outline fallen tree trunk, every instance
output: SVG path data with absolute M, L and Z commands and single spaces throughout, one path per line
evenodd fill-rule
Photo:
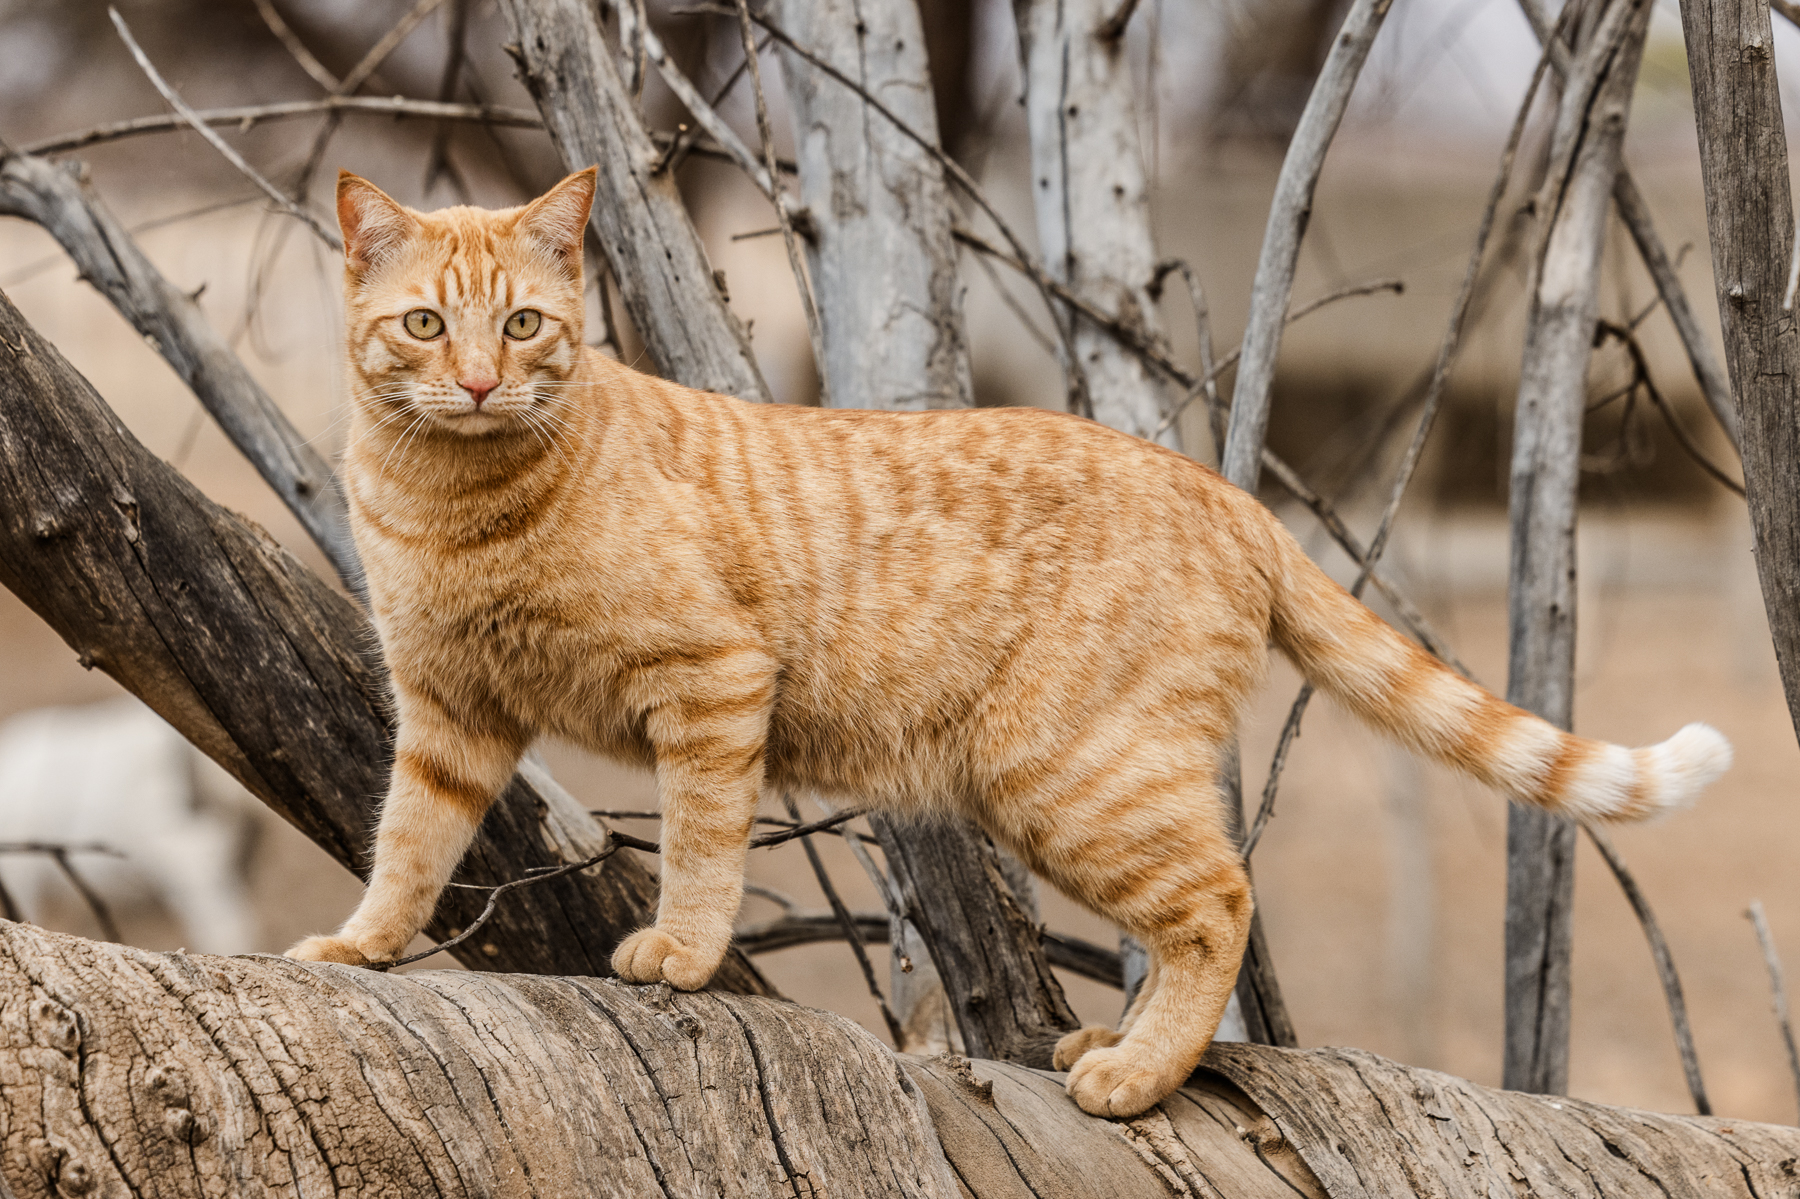
M 844 1018 L 765 998 L 635 987 L 599 979 L 441 972 L 398 975 L 287 960 L 160 954 L 0 923 L 0 1192 L 24 1199 L 62 1195 L 402 1194 L 605 1196 L 969 1196 L 1248 1197 L 1526 1194 L 1772 1196 L 1793 1193 L 1800 1130 L 1701 1117 L 1672 1117 L 1483 1088 L 1353 1051 L 1217 1046 L 1190 1085 L 1147 1114 L 1124 1122 L 1088 1117 L 1063 1096 L 1060 1077 L 1004 1063 L 898 1057 Z

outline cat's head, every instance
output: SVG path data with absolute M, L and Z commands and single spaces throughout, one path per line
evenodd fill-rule
M 358 401 L 378 419 L 404 428 L 418 418 L 444 430 L 474 435 L 542 423 L 537 410 L 553 413 L 561 399 L 558 388 L 579 362 L 584 326 L 582 238 L 594 192 L 595 171 L 592 167 L 569 176 L 531 204 L 503 211 L 456 207 L 423 214 L 404 207 L 363 178 L 340 172 L 336 206 L 345 244 L 348 353 Z

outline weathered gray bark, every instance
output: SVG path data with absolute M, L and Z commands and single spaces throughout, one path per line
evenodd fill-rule
M 998 850 L 972 826 L 962 823 L 918 829 L 875 817 L 873 822 L 906 917 L 918 930 L 942 981 L 968 1054 L 1047 1067 L 1057 1038 L 1080 1025 L 1051 969 L 1041 941 L 1041 928 L 1006 880 Z
M 1310 218 L 1313 196 L 1325 156 L 1336 132 L 1361 69 L 1392 0 L 1355 0 L 1326 58 L 1284 158 L 1261 247 L 1233 395 L 1231 417 L 1220 470 L 1233 484 L 1255 493 L 1260 472 L 1276 361 L 1289 303 L 1301 241 Z
M 939 161 L 851 91 L 784 46 L 783 65 L 795 121 L 801 189 L 813 232 L 807 262 L 822 317 L 830 404 L 843 407 L 926 409 L 968 406 L 972 400 L 947 184 Z M 897 824 L 879 819 L 873 823 L 900 902 L 891 989 L 892 1006 L 904 1026 L 924 1028 L 933 1022 L 921 1018 L 947 1004 L 969 1053 L 1046 1064 L 1055 1037 L 1077 1026 L 1045 957 L 1040 930 L 1030 915 L 1029 874 L 1017 873 L 1028 893 L 1017 896 L 997 866 L 996 851 L 967 821 Z M 884 102 L 915 134 L 934 140 L 937 124 L 918 11 L 912 0 L 810 0 L 777 5 L 770 15 L 798 43 Z
M 1156 345 L 1164 342 L 1160 320 L 1149 289 L 1158 260 L 1149 224 L 1148 189 L 1137 125 L 1137 108 L 1124 36 L 1110 27 L 1117 0 L 1014 0 L 1031 146 L 1032 190 L 1043 262 L 1052 276 Z M 1163 422 L 1176 396 L 1166 379 L 1106 331 L 1064 309 L 1055 315 L 1068 329 L 1064 343 L 1079 357 L 1094 418 L 1107 426 L 1180 449 L 1179 425 Z
M 1800 404 L 1796 403 L 1796 381 L 1800 376 L 1800 331 L 1793 312 L 1783 308 L 1786 277 L 1793 253 L 1794 219 L 1768 6 L 1749 0 L 1683 0 L 1682 13 L 1696 116 L 1718 307 L 1736 404 L 1758 571 L 1791 718 L 1800 731 Z
M 1551 171 L 1538 201 L 1545 224 L 1529 313 L 1517 407 L 1510 493 L 1512 559 L 1509 586 L 1510 645 L 1508 699 L 1564 729 L 1571 728 L 1575 633 L 1575 515 L 1587 374 L 1598 307 L 1599 268 L 1610 201 L 1650 10 L 1649 0 L 1611 0 L 1597 20 L 1583 22 L 1550 143 Z M 1561 1093 L 1567 1086 L 1575 824 L 1516 804 L 1508 812 L 1505 1085 L 1534 1092 Z
M 259 530 L 214 504 L 132 438 L 86 381 L 0 297 L 0 581 L 40 614 L 80 656 L 139 696 L 291 823 L 353 871 L 365 865 L 376 798 L 384 792 L 390 757 L 390 713 L 373 634 L 361 614 Z M 604 975 L 613 944 L 652 917 L 655 883 L 637 863 L 618 855 L 599 868 L 520 890 L 504 898 L 493 923 L 457 954 L 471 968 Z M 607 832 L 539 771 L 530 783 L 517 776 L 489 815 L 458 877 L 465 882 L 490 886 L 522 876 L 529 868 L 582 860 L 605 848 Z M 428 931 L 439 939 L 469 924 L 486 900 L 482 892 L 451 888 Z M 733 990 L 767 990 L 753 966 L 734 953 L 717 983 Z
M 849 91 L 785 49 L 781 61 L 794 123 L 802 200 L 813 219 L 806 257 L 824 331 L 828 394 L 836 407 L 917 410 L 969 405 L 971 389 L 947 186 L 939 163 Z M 923 32 L 914 0 L 785 0 L 771 6 L 772 17 L 798 41 L 871 92 L 924 137 L 936 140 L 937 122 Z
M 661 155 L 648 135 L 596 23 L 594 6 L 581 0 L 503 0 L 522 80 L 538 105 L 556 147 L 571 171 L 595 164 L 599 172 L 592 221 L 627 310 L 653 361 L 664 375 L 689 386 L 761 401 L 770 398 L 752 352 L 748 333 L 728 307 L 670 173 L 652 174 Z
M 1496 1091 L 1352 1050 L 1303 1051 L 1217 1046 L 1190 1084 L 1141 1117 L 1119 1121 L 1088 1118 L 1064 1096 L 1061 1077 L 1003 1063 L 898 1057 L 844 1018 L 768 999 L 634 987 L 597 979 L 435 972 L 395 975 L 280 959 L 159 954 L 0 923 L 0 1192 L 27 1199 L 61 1196 L 326 1194 L 504 1196 L 845 1196 L 1278 1199 L 1429 1194 L 1455 1199 L 1508 1195 L 1769 1197 L 1792 1194 L 1800 1130 L 1720 1119 L 1674 1117 Z
M 77 266 L 83 278 L 103 294 L 165 358 L 304 527 L 348 585 L 361 591 L 361 569 L 350 535 L 344 503 L 329 463 L 299 433 L 203 316 L 194 297 L 181 291 L 159 272 L 89 186 L 81 163 L 57 163 L 0 148 L 0 213 L 32 220 L 56 238 Z

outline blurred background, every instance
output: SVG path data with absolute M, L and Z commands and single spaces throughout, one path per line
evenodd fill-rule
M 1637 744 L 1703 718 L 1732 738 L 1738 762 L 1696 810 L 1616 836 L 1671 939 L 1715 1110 L 1743 1118 L 1794 1121 L 1794 1097 L 1745 905 L 1761 898 L 1786 961 L 1800 970 L 1800 756 L 1775 671 L 1742 502 L 1704 475 L 1647 405 L 1609 402 L 1589 418 L 1582 495 L 1577 732 Z M 1396 0 L 1324 171 L 1300 260 L 1296 305 L 1356 282 L 1399 278 L 1405 292 L 1342 300 L 1291 326 L 1282 348 L 1269 441 L 1365 533 L 1372 527 L 1464 271 L 1481 208 L 1538 49 L 1513 0 Z M 1505 812 L 1498 798 L 1391 751 L 1325 704 L 1309 715 L 1254 868 L 1275 962 L 1303 1045 L 1353 1045 L 1497 1086 L 1500 1074 Z M 1128 31 L 1159 253 L 1188 260 L 1206 286 L 1219 352 L 1237 345 L 1280 156 L 1344 8 L 1335 0 L 1144 0 Z M 291 419 L 330 456 L 341 450 L 340 265 L 191 131 L 96 143 L 73 155 L 160 268 L 201 303 Z M 1532 182 L 1546 126 L 1540 102 L 1431 446 L 1385 561 L 1482 682 L 1505 688 L 1506 482 L 1523 321 L 1526 254 L 1513 216 Z M 162 360 L 83 282 L 53 240 L 30 223 L 0 220 L 0 287 L 96 386 L 138 438 L 223 504 L 252 518 L 322 572 L 320 555 Z M 538 130 L 349 116 L 325 143 L 319 115 L 226 132 L 259 170 L 327 215 L 334 171 L 351 168 L 415 207 L 516 204 L 561 177 L 563 166 Z M 1689 1104 L 1647 947 L 1621 892 L 1584 842 L 1578 868 L 1572 1094 L 1676 1112 Z M 0 140 L 19 148 L 103 122 L 166 111 L 94 0 L 0 0 Z M 1034 227 L 1013 15 L 1003 0 L 922 0 L 944 142 L 1027 239 Z M 780 240 L 765 201 L 728 165 L 695 155 L 678 181 L 778 396 L 807 404 L 817 389 L 799 306 Z M 195 108 L 259 104 L 321 95 L 252 0 L 123 0 L 118 6 L 152 60 Z M 1716 312 L 1680 22 L 1672 0 L 1659 0 L 1625 152 L 1702 321 L 1716 341 Z M 357 880 L 273 817 L 219 800 L 210 827 L 242 884 L 206 901 L 247 911 L 240 950 L 278 951 L 301 934 L 335 926 L 358 896 Z M 532 107 L 503 48 L 508 31 L 492 0 L 446 0 L 375 70 L 362 92 Z M 962 266 L 978 403 L 1061 405 L 1063 385 L 1035 295 L 966 254 Z M 0 717 L 120 695 L 9 594 L 0 593 Z M 56 836 L 132 849 L 141 798 L 128 782 L 93 782 L 78 802 L 66 777 L 0 795 L 0 842 Z M 337 77 L 413 7 L 411 0 L 274 0 L 279 19 Z M 883 1028 L 843 945 L 781 950 L 760 960 L 786 994 Z M 125 940 L 157 949 L 206 942 L 147 863 L 135 888 L 116 870 L 108 902 Z M 741 61 L 735 24 L 652 2 L 652 21 L 683 68 L 709 95 Z M 1639 327 L 1654 378 L 1708 455 L 1731 463 L 1664 312 Z M 596 809 L 654 809 L 650 779 L 551 744 L 542 749 L 561 782 Z M 1256 795 L 1298 679 L 1278 663 L 1244 731 L 1245 792 Z M 0 880 L 35 895 L 33 915 L 56 928 L 98 934 L 91 911 L 54 871 L 37 886 L 19 855 L 0 855 Z M 1655 295 L 1616 222 L 1601 305 L 1609 319 L 1634 318 Z M 751 879 L 822 908 L 797 845 L 755 854 Z M 1049 925 L 1110 945 L 1116 931 L 1047 891 Z M 880 906 L 849 854 L 835 841 L 821 847 L 852 907 Z M 1194 315 L 1171 287 L 1162 314 L 1178 359 L 1197 363 Z M 1089 1021 L 1115 1020 L 1119 993 L 1070 977 L 1070 999 Z M 1349 566 L 1309 517 L 1265 496 L 1340 578 Z M 1615 345 L 1597 353 L 1589 385 L 1598 401 L 1631 377 Z M 643 95 L 649 125 L 670 132 L 686 115 L 653 77 Z M 1777 65 L 1800 79 L 1800 37 L 1777 18 Z M 764 62 L 779 145 L 792 149 L 773 55 Z M 1188 452 L 1214 460 L 1196 410 L 1182 424 Z M 747 90 L 720 106 L 738 130 L 754 129 Z M 121 744 L 95 719 L 87 745 Z M 750 899 L 746 921 L 776 914 L 767 900 Z M 86 824 L 43 816 L 81 808 Z

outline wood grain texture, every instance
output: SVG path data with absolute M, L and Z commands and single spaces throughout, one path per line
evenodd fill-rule
M 87 182 L 84 166 L 73 162 L 58 164 L 28 154 L 6 153 L 0 145 L 0 213 L 33 220 L 58 241 L 88 283 L 99 290 L 177 372 L 228 437 L 252 463 L 353 590 L 361 590 L 360 568 L 349 531 L 344 501 L 328 461 L 299 433 L 202 314 L 195 298 L 175 287 L 151 262 Z
M 1545 223 L 1528 318 L 1516 414 L 1510 489 L 1509 667 L 1507 699 L 1566 730 L 1572 727 L 1575 632 L 1575 542 L 1581 439 L 1606 224 L 1650 8 L 1646 0 L 1614 0 L 1581 30 L 1552 133 L 1550 176 L 1538 198 Z M 1505 1083 L 1515 1089 L 1561 1094 L 1567 1087 L 1575 827 L 1569 820 L 1515 806 L 1508 811 Z
M 162 954 L 78 940 L 27 926 L 0 925 L 0 1192 L 26 1199 L 55 1196 L 387 1195 L 514 1196 L 952 1197 L 957 1193 L 917 1092 L 882 1045 L 848 1020 L 778 1001 L 634 987 L 608 980 L 441 971 L 396 975 L 267 957 L 229 959 Z
M 780 52 L 788 100 L 793 110 L 801 196 L 814 230 L 806 245 L 807 264 L 822 323 L 830 404 L 840 407 L 915 410 L 968 406 L 971 386 L 947 185 L 941 165 L 892 123 L 871 112 L 860 97 L 785 48 Z M 937 123 L 924 34 L 915 0 L 790 0 L 770 6 L 770 15 L 797 41 L 870 91 L 926 139 L 936 141 Z M 880 285 L 870 286 L 870 269 L 878 263 Z
M 1150 286 L 1159 261 L 1150 227 L 1147 177 L 1139 141 L 1137 101 L 1125 38 L 1108 27 L 1119 6 L 1115 0 L 1021 0 L 1013 5 L 1025 75 L 1025 103 L 1031 153 L 1032 194 L 1045 269 L 1058 281 L 1134 329 L 1147 342 L 1164 348 L 1166 341 Z M 1093 418 L 1115 429 L 1180 450 L 1179 426 L 1163 422 L 1177 396 L 1168 380 L 1108 332 L 1064 309 L 1055 314 L 1066 328 L 1064 345 L 1079 356 Z
M 643 1196 L 814 1199 L 897 1196 L 991 1199 L 1343 1199 L 1411 1194 L 1458 1199 L 1521 1195 L 1770 1199 L 1795 1193 L 1800 1130 L 1713 1118 L 1678 1117 L 1502 1092 L 1352 1050 L 1292 1051 L 1245 1045 L 1215 1047 L 1188 1086 L 1133 1120 L 1091 1119 L 1066 1099 L 1059 1076 L 1005 1063 L 897 1056 L 842 1017 L 764 998 L 674 991 L 595 979 L 443 972 L 392 975 L 269 957 L 228 958 L 152 953 L 0 921 L 0 1192 L 22 1199 L 266 1195 Z
M 1789 170 L 1768 6 L 1751 0 L 1684 0 L 1681 8 L 1696 117 L 1715 283 L 1727 362 L 1735 396 L 1758 571 L 1790 715 L 1800 730 L 1800 405 L 1796 404 L 1796 381 L 1800 376 L 1800 332 L 1793 313 L 1782 308 L 1795 234 Z
M 1223 1045 L 1212 1049 L 1203 1066 L 1237 1085 L 1295 1147 L 1332 1199 L 1413 1195 L 1458 1199 L 1514 1195 L 1584 1197 L 1756 1197 L 1792 1196 L 1800 1185 L 1800 1129 L 1710 1117 L 1679 1117 L 1487 1088 L 1451 1076 L 1404 1066 L 1354 1048 L 1302 1051 Z
M 598 167 L 597 196 L 591 219 L 631 319 L 660 372 L 686 385 L 755 400 L 770 399 L 744 326 L 729 309 L 670 172 L 652 173 L 660 155 L 643 125 L 597 25 L 594 6 L 579 0 L 506 0 L 502 5 L 514 37 L 521 79 L 534 98 L 557 149 L 571 172 L 592 165 Z
M 364 867 L 376 795 L 383 794 L 389 765 L 391 718 L 374 636 L 357 608 L 312 575 L 261 530 L 212 503 L 129 435 L 89 384 L 0 297 L 0 580 L 50 623 L 86 664 L 102 669 L 154 708 L 274 809 L 352 871 Z M 489 930 L 465 946 L 460 959 L 473 968 L 604 975 L 613 944 L 651 916 L 656 884 L 642 867 L 621 854 L 597 869 L 508 895 Z M 534 784 L 517 777 L 491 811 L 459 878 L 489 886 L 521 876 L 528 868 L 579 860 L 604 848 L 606 831 L 539 771 Z M 470 922 L 484 903 L 483 892 L 454 889 L 446 894 L 430 931 L 440 938 Z M 739 990 L 767 990 L 753 966 L 734 953 L 716 985 Z

